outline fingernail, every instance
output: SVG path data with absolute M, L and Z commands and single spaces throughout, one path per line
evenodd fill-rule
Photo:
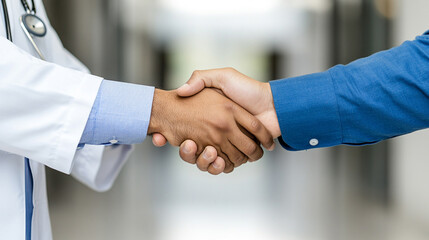
M 274 142 L 272 145 L 268 150 L 269 151 L 274 151 L 274 150 L 276 146 L 276 145 Z
M 191 151 L 190 147 L 186 144 L 185 145 L 183 149 L 183 152 L 186 154 L 190 153 Z
M 215 163 L 214 161 L 213 166 L 215 169 L 220 169 L 221 166 L 216 162 Z
M 190 87 L 190 85 L 186 83 L 186 84 L 183 85 L 179 88 L 177 89 L 180 91 L 187 91 Z
M 203 158 L 207 160 L 209 160 L 210 156 L 210 155 L 207 150 L 206 148 L 203 153 Z

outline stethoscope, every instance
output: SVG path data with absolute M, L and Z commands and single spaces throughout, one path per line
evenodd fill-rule
M 34 0 L 31 0 L 32 4 L 32 8 L 31 9 L 27 1 L 28 0 L 21 0 L 21 2 L 26 12 L 27 13 L 20 17 L 20 24 L 25 34 L 42 60 L 46 60 L 45 59 L 42 53 L 35 42 L 33 37 L 43 37 L 47 34 L 47 29 L 46 25 L 43 20 L 36 16 L 36 10 Z M 5 23 L 6 29 L 6 35 L 8 40 L 13 41 L 11 31 L 10 23 L 6 1 L 7 0 L 2 0 L 2 6 L 4 14 Z

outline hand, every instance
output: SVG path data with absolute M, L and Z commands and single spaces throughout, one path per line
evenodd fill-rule
M 184 97 L 193 95 L 205 88 L 210 87 L 219 89 L 228 97 L 254 115 L 264 124 L 274 138 L 278 138 L 281 134 L 272 96 L 271 89 L 268 83 L 261 83 L 231 68 L 210 70 L 195 71 L 188 82 L 183 86 L 177 90 L 178 94 Z M 213 165 L 222 165 L 223 161 L 217 155 L 216 149 L 207 146 L 206 151 L 210 153 L 208 158 L 201 155 L 197 154 L 195 142 L 188 140 L 183 142 L 180 148 L 180 154 L 183 160 L 195 164 L 201 169 L 205 169 L 209 168 Z M 156 146 L 162 146 L 167 142 L 161 134 L 154 134 L 153 141 Z M 218 174 L 220 171 L 208 171 L 213 174 Z M 269 148 L 273 149 L 274 145 Z
M 158 133 L 165 137 L 173 146 L 177 146 L 189 138 L 194 142 L 194 154 L 211 157 L 209 152 L 203 150 L 208 146 L 213 146 L 219 156 L 225 161 L 223 166 L 219 166 L 227 173 L 249 160 L 256 160 L 262 157 L 263 151 L 259 145 L 259 141 L 266 147 L 270 147 L 273 143 L 273 138 L 269 132 L 257 118 L 230 100 L 214 90 L 210 89 L 205 89 L 198 94 L 192 97 L 186 98 L 179 97 L 176 91 L 166 91 L 155 89 L 151 118 L 149 126 L 148 134 Z M 217 171 L 213 165 L 206 168 L 200 168 L 206 171 L 212 168 L 211 171 Z M 186 149 L 182 152 L 186 153 Z

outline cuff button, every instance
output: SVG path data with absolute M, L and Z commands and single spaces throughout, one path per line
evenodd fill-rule
M 117 144 L 118 142 L 118 140 L 110 140 L 109 142 L 112 144 Z
M 319 140 L 317 139 L 311 139 L 309 143 L 312 147 L 313 145 L 313 147 L 318 145 L 319 144 Z

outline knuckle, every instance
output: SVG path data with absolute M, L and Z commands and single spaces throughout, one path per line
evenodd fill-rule
M 182 160 L 191 164 L 195 164 L 196 160 L 196 156 L 191 154 L 188 154 L 181 151 L 183 150 L 179 151 L 179 155 Z
M 260 152 L 259 150 L 258 153 L 255 158 L 255 162 L 256 161 L 262 158 L 264 154 L 264 152 L 261 148 Z
M 249 144 L 246 148 L 246 152 L 245 153 L 249 158 L 253 160 L 257 160 L 261 158 L 263 155 L 263 151 L 261 147 L 255 143 L 251 143 L 253 144 Z
M 249 156 L 254 155 L 258 150 L 258 148 L 256 144 L 254 143 L 250 143 L 252 144 L 248 144 L 245 149 L 245 150 L 248 155 Z
M 234 168 L 234 167 L 233 163 L 228 160 L 225 160 L 225 165 L 224 172 L 225 172 L 230 169 L 233 168 Z M 226 159 L 225 157 L 224 159 Z
M 227 101 L 227 103 L 226 101 L 224 105 L 225 109 L 229 112 L 233 112 L 236 111 L 237 106 L 231 102 Z
M 262 126 L 261 122 L 259 120 L 255 119 L 254 118 L 251 122 L 251 129 L 253 132 L 257 132 L 261 130 Z
M 246 157 L 242 154 L 236 154 L 238 155 L 234 156 L 234 163 L 235 167 L 236 167 L 240 166 L 243 162 L 245 158 Z
M 234 164 L 234 168 L 236 168 L 240 167 L 243 163 L 239 162 Z
M 223 141 L 221 140 L 223 140 L 221 134 L 215 133 L 213 134 L 211 134 L 211 138 L 213 143 L 215 144 L 213 145 L 217 147 L 221 145 Z
M 261 151 L 257 153 L 252 156 L 249 156 L 247 160 L 247 162 L 253 162 L 257 161 L 262 157 L 263 153 L 262 149 Z
M 180 155 L 180 156 L 182 160 L 190 164 L 195 164 L 196 162 L 196 158 L 193 156 L 183 156 L 181 152 Z
M 234 168 L 232 165 L 228 165 L 230 166 L 225 167 L 224 173 L 228 174 L 232 172 L 233 172 Z
M 216 128 L 221 131 L 224 132 L 225 132 L 229 131 L 230 127 L 231 127 L 229 122 L 227 120 L 223 119 L 220 120 L 215 123 L 216 124 Z
M 197 161 L 197 165 L 198 169 L 200 169 L 202 171 L 206 172 L 208 167 L 204 160 L 203 161 L 200 157 Z
M 197 78 L 201 75 L 201 71 L 200 70 L 197 70 L 193 71 L 193 72 L 191 76 L 191 78 Z
M 235 68 L 231 67 L 229 67 L 225 68 L 226 71 L 230 73 L 235 73 L 237 70 Z
M 203 172 L 207 172 L 207 168 L 205 168 L 202 166 L 200 166 L 197 162 L 197 166 L 199 170 Z
M 244 157 L 242 163 L 245 164 L 249 161 L 249 158 L 245 156 Z
M 209 169 L 209 171 L 208 169 L 209 174 L 213 175 L 217 175 L 220 174 L 215 171 Z

